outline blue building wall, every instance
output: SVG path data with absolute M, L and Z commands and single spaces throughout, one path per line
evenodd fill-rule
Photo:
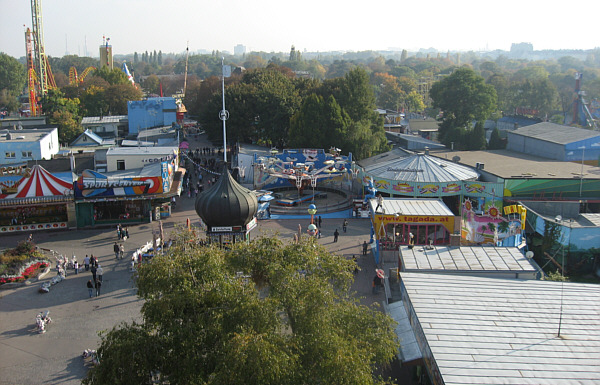
M 569 143 L 565 145 L 565 158 L 562 160 L 568 161 L 581 162 L 582 158 L 586 161 L 591 161 L 600 162 L 600 134 L 598 136 L 575 142 Z
M 171 126 L 176 120 L 176 111 L 177 107 L 174 98 L 170 97 L 157 97 L 139 101 L 128 101 L 128 108 L 129 134 L 137 134 L 142 130 L 154 127 Z

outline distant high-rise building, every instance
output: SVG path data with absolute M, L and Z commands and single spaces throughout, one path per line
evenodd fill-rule
M 239 44 L 234 47 L 234 55 L 237 56 L 243 56 L 246 52 L 246 48 L 244 45 L 240 44 Z

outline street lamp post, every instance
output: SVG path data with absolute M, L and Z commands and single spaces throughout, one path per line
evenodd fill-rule
M 318 231 L 317 227 L 314 223 L 314 215 L 316 214 L 317 210 L 316 206 L 314 204 L 310 204 L 307 210 L 308 212 L 311 216 L 311 222 L 309 226 L 308 227 L 308 231 L 309 235 L 314 236 L 318 233 Z
M 583 147 L 578 147 L 583 150 L 582 151 L 581 171 L 580 176 L 580 183 L 579 196 L 582 197 L 582 192 L 583 178 L 584 174 L 583 172 L 584 168 L 585 150 L 585 146 L 581 146 Z

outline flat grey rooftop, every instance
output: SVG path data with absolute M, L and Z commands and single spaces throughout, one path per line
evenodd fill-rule
M 600 132 L 592 130 L 568 126 L 547 122 L 542 122 L 531 125 L 522 127 L 514 131 L 510 131 L 510 134 L 523 136 L 553 143 L 562 144 L 567 144 L 595 137 L 600 137 Z
M 418 271 L 422 272 L 433 271 L 463 272 L 467 273 L 489 271 L 494 272 L 535 273 L 538 269 L 515 247 L 501 247 L 463 246 L 459 247 L 441 246 L 436 246 L 431 250 L 427 250 L 423 247 L 418 246 L 410 249 L 406 246 L 402 246 L 400 252 L 404 271 Z
M 453 159 L 456 155 L 460 158 L 459 163 L 465 165 L 475 167 L 477 163 L 484 163 L 484 171 L 505 179 L 521 179 L 525 178 L 540 179 L 549 179 L 580 178 L 582 166 L 581 163 L 567 162 L 553 160 L 507 150 L 467 151 L 461 151 L 439 150 L 432 149 L 430 153 L 440 158 L 447 159 Z M 585 165 L 583 167 L 584 179 L 600 179 L 600 167 Z
M 398 214 L 420 216 L 451 216 L 455 215 L 451 211 L 441 200 L 435 199 L 396 198 L 384 198 L 382 206 L 385 213 L 389 215 Z M 376 198 L 373 198 L 369 200 L 373 212 L 377 206 L 377 202 Z
M 401 277 L 434 359 L 446 385 L 460 384 L 600 384 L 600 285 L 547 281 L 487 278 L 449 275 L 402 272 Z M 562 327 L 558 337 L 559 322 Z

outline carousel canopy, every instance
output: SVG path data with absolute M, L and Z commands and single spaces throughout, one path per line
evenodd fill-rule
M 473 180 L 477 180 L 479 174 L 474 170 L 468 167 L 460 165 L 451 161 L 424 154 L 415 154 L 409 156 L 382 161 L 365 167 L 365 172 L 372 177 L 391 180 L 411 182 L 445 183 L 450 182 Z
M 52 175 L 42 167 L 38 165 L 34 165 L 31 170 L 30 174 L 23 177 L 21 179 L 17 184 L 16 193 L 0 196 L 0 198 L 22 198 L 35 197 L 56 196 L 72 194 L 73 188 L 73 183 L 63 180 Z

